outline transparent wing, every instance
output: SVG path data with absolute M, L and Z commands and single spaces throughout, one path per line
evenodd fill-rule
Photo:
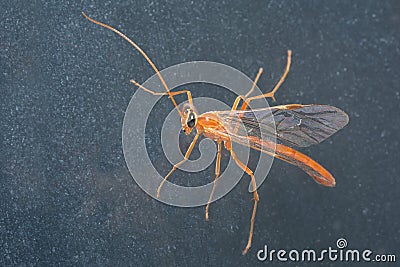
M 261 109 L 238 111 L 219 111 L 215 112 L 227 131 L 232 136 L 255 137 L 260 139 L 275 138 L 282 142 L 292 146 L 305 147 L 321 142 L 345 126 L 348 122 L 348 117 L 346 113 L 335 107 L 324 105 L 305 105 L 293 104 Z

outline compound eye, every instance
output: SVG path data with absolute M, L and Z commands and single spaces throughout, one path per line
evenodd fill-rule
M 189 128 L 193 128 L 195 126 L 196 122 L 196 118 L 194 114 L 192 113 L 191 113 L 188 118 L 187 123 L 186 123 Z

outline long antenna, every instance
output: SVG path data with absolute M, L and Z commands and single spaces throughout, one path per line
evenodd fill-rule
M 112 31 L 117 34 L 131 44 L 146 60 L 149 63 L 160 79 L 168 94 L 170 98 L 178 112 L 182 118 L 182 114 L 173 96 L 164 79 L 155 65 L 145 52 L 134 42 L 125 35 L 116 29 L 108 25 L 101 22 L 95 20 L 86 15 L 83 11 L 82 15 L 91 22 L 106 28 Z

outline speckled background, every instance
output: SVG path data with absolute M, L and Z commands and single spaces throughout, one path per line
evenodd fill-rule
M 292 1 L 204 2 L 174 1 L 161 3 L 154 1 L 77 2 L 67 1 L 1 1 L 0 62 L 1 113 L 0 144 L 0 266 L 72 266 L 140 266 L 176 265 L 180 266 L 231 265 L 250 266 L 258 263 L 255 253 L 266 244 L 272 249 L 313 248 L 320 250 L 335 245 L 338 238 L 346 238 L 350 248 L 370 249 L 377 253 L 398 253 L 400 247 L 399 170 L 399 122 L 400 5 L 398 1 Z M 120 29 L 142 46 L 161 69 L 184 61 L 207 60 L 229 64 L 253 78 L 260 66 L 266 70 L 258 86 L 268 92 L 282 73 L 287 49 L 293 49 L 293 65 L 287 80 L 277 96 L 279 103 L 316 103 L 333 105 L 345 110 L 350 115 L 350 124 L 327 141 L 317 146 L 302 150 L 330 169 L 337 179 L 337 188 L 325 188 L 316 184 L 303 171 L 282 162 L 275 161 L 268 178 L 259 191 L 261 200 L 256 221 L 253 246 L 247 256 L 240 255 L 246 243 L 252 206 L 247 177 L 229 194 L 212 205 L 210 222 L 204 221 L 204 207 L 187 209 L 169 206 L 152 199 L 140 189 L 129 174 L 122 152 L 121 133 L 124 112 L 135 89 L 128 81 L 132 78 L 142 83 L 154 73 L 142 57 L 125 42 L 114 34 L 82 18 L 81 11 Z M 148 150 L 160 173 L 166 174 L 171 166 L 158 147 L 160 132 L 148 131 Z M 194 96 L 205 95 L 231 103 L 235 96 L 200 85 L 190 87 Z M 193 174 L 177 172 L 172 181 L 211 181 L 214 170 Z M 162 123 L 162 114 L 173 107 L 168 100 L 162 102 L 149 125 L 156 128 Z M 347 266 L 347 263 L 324 261 L 323 266 Z M 190 140 L 182 137 L 183 147 Z M 293 265 L 287 261 L 280 266 Z

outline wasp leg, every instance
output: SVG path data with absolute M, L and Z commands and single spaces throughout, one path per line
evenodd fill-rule
M 206 221 L 210 220 L 209 219 L 209 207 L 213 197 L 216 186 L 220 173 L 220 164 L 221 158 L 222 142 L 220 141 L 218 141 L 218 150 L 216 163 L 215 174 L 215 178 L 213 187 L 211 192 L 210 197 L 206 206 Z

